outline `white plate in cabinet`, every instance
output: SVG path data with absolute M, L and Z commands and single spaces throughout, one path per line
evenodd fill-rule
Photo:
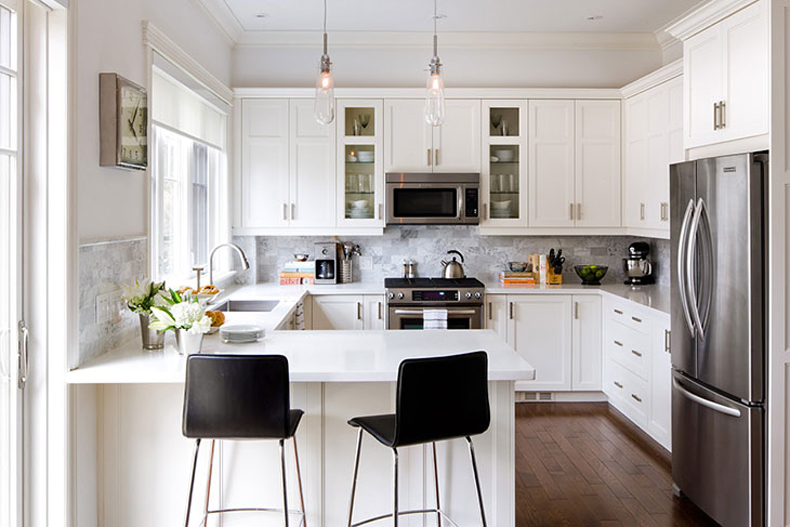
M 568 295 L 508 295 L 508 341 L 525 360 L 536 369 L 536 380 L 530 381 L 516 382 L 516 389 L 530 391 L 568 391 L 572 388 L 571 374 L 572 340 L 571 335 L 572 297 Z

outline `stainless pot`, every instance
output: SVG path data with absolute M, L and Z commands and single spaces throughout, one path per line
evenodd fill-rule
M 443 277 L 452 279 L 465 278 L 466 276 L 462 264 L 458 262 L 454 255 L 451 261 L 443 261 L 441 262 L 444 267 Z M 457 254 L 460 258 L 462 263 L 464 261 L 464 257 L 458 250 L 451 250 L 446 253 L 449 254 Z

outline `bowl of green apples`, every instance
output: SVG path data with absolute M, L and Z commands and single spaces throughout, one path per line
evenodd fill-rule
M 606 274 L 608 270 L 608 266 L 603 266 L 591 264 L 589 265 L 575 265 L 574 269 L 576 273 L 582 280 L 582 285 L 601 285 L 601 280 Z

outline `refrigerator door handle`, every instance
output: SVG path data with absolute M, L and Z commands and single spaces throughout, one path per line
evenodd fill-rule
M 686 258 L 686 280 L 689 286 L 688 292 L 689 298 L 689 305 L 694 323 L 697 329 L 697 333 L 701 340 L 704 340 L 704 330 L 699 311 L 697 293 L 697 286 L 695 274 L 696 260 L 696 241 L 700 223 L 700 219 L 705 207 L 704 201 L 700 198 L 695 211 L 690 230 L 688 248 Z
M 692 338 L 695 336 L 695 330 L 689 308 L 686 280 L 686 274 L 684 266 L 687 258 L 686 249 L 687 234 L 689 225 L 694 211 L 694 203 L 693 199 L 689 201 L 681 226 L 678 245 L 677 271 L 679 282 L 678 286 L 680 294 L 684 317 Z
M 737 418 L 741 418 L 741 414 L 740 410 L 731 408 L 709 400 L 699 396 L 685 389 L 678 383 L 677 379 L 673 379 L 673 386 L 679 393 L 690 400 L 710 409 L 729 416 Z

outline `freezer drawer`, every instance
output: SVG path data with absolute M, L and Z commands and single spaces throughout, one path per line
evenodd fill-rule
M 673 447 L 672 470 L 674 481 L 685 495 L 710 516 L 724 527 L 762 526 L 764 517 L 764 411 L 762 407 L 748 407 L 715 393 L 675 371 L 673 375 L 672 414 L 672 443 Z

